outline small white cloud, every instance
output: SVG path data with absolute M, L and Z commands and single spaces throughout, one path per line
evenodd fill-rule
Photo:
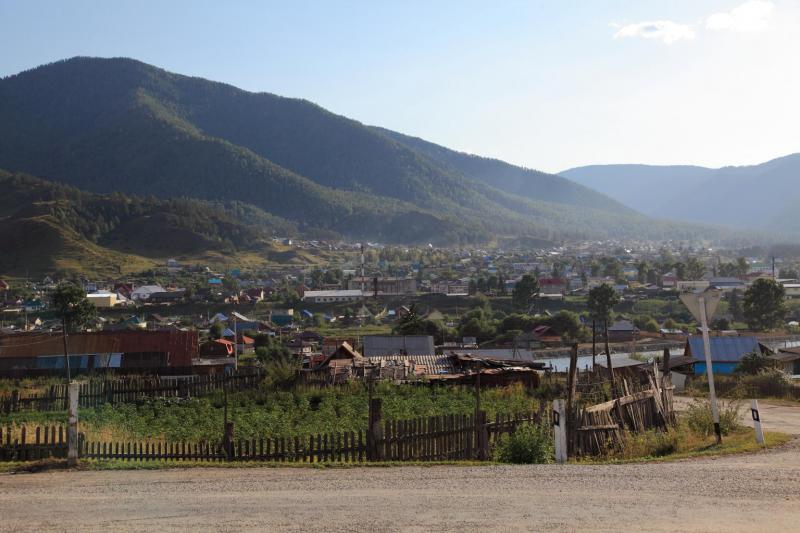
M 712 30 L 725 30 L 741 32 L 754 32 L 761 31 L 767 28 L 774 6 L 773 2 L 765 0 L 750 0 L 727 12 L 714 13 L 706 19 L 706 28 Z
M 657 21 L 649 21 L 630 24 L 620 27 L 614 35 L 615 39 L 631 37 L 635 37 L 658 40 L 666 44 L 671 44 L 680 40 L 692 40 L 695 36 L 695 31 L 688 25 L 683 25 L 667 20 L 661 20 Z

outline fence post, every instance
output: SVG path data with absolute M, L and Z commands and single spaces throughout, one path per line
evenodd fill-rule
M 380 398 L 372 398 L 369 404 L 369 418 L 367 432 L 367 459 L 370 461 L 378 461 L 382 459 L 381 448 L 380 444 L 383 436 L 382 431 L 381 419 L 382 401 Z
M 758 408 L 758 403 L 757 399 L 751 399 L 751 413 L 754 424 L 755 434 L 756 440 L 759 445 L 764 445 L 764 437 L 761 425 L 760 416 Z
M 480 410 L 476 419 L 476 432 L 477 454 L 477 460 L 489 460 L 489 447 L 487 414 L 486 411 Z
M 234 433 L 234 424 L 231 420 L 225 423 L 224 442 L 224 447 L 226 455 L 226 459 L 229 461 L 233 459 Z
M 79 387 L 78 383 L 73 382 L 69 383 L 68 392 L 69 399 L 68 422 L 69 423 L 67 436 L 68 440 L 68 453 L 67 460 L 68 466 L 73 467 L 77 465 L 78 461 L 78 415 Z
M 553 403 L 552 424 L 553 422 L 555 451 L 556 461 L 562 464 L 566 462 L 567 458 L 567 442 L 566 427 L 567 421 L 566 419 L 565 400 L 561 399 L 555 399 Z
M 576 342 L 572 347 L 570 355 L 569 371 L 568 376 L 568 394 L 566 404 L 566 411 L 565 428 L 568 438 L 567 446 L 574 446 L 574 442 L 576 432 L 574 416 L 575 408 L 577 380 L 577 369 L 578 345 Z

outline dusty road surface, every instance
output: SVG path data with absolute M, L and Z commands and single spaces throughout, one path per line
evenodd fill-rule
M 800 403 L 783 401 L 758 400 L 759 413 L 764 431 L 778 431 L 794 435 L 800 436 Z M 743 424 L 749 427 L 753 427 L 753 422 L 750 410 L 750 400 L 740 400 L 739 404 L 742 415 L 741 419 Z M 675 396 L 675 409 L 684 410 L 695 400 L 685 396 Z M 731 400 L 722 399 L 719 404 L 725 407 Z M 700 397 L 701 402 L 708 400 Z
M 298 468 L 200 469 L 112 472 L 53 472 L 33 474 L 0 475 L 0 529 L 11 531 L 168 531 L 197 530 L 222 531 L 517 531 L 521 530 L 666 531 L 797 531 L 800 526 L 800 444 L 796 441 L 786 448 L 751 455 L 655 464 L 585 466 L 565 465 L 466 467 L 413 467 L 330 469 L 326 470 Z

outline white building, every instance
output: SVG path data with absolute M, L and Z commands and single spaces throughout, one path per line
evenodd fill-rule
M 363 293 L 359 288 L 354 290 L 319 290 L 305 291 L 302 300 L 314 303 L 322 303 L 343 302 L 358 301 L 363 297 Z
M 161 292 L 166 292 L 164 288 L 158 285 L 144 285 L 134 289 L 131 294 L 131 299 L 135 301 L 144 301 L 148 300 L 151 294 Z

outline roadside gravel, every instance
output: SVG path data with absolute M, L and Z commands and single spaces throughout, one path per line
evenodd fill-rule
M 800 444 L 796 441 L 782 449 L 748 455 L 663 463 L 612 465 L 569 465 L 458 467 L 444 466 L 335 469 L 197 469 L 150 471 L 53 472 L 0 476 L 0 529 L 7 531 L 77 530 L 86 531 L 180 531 L 185 530 L 252 531 L 488 531 L 540 530 L 661 531 L 794 531 L 800 523 Z

